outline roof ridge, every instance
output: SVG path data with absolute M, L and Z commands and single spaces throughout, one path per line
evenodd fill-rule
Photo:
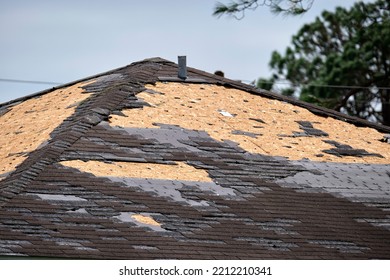
M 358 126 L 374 128 L 381 132 L 390 133 L 390 127 L 380 124 L 375 123 L 356 117 L 347 115 L 343 113 L 293 98 L 274 93 L 270 91 L 259 89 L 241 82 L 209 73 L 192 67 L 188 67 L 188 72 L 198 76 L 202 76 L 207 79 L 198 81 L 189 79 L 184 80 L 178 78 L 177 81 L 185 82 L 189 83 L 194 82 L 198 82 L 217 84 L 223 86 L 230 87 L 247 91 L 253 94 L 286 102 L 302 107 L 317 115 L 335 118 Z M 3 103 L 0 103 L 0 111 L 6 111 L 7 107 L 24 101 L 33 98 L 43 95 L 52 91 L 73 85 L 77 83 L 89 80 L 103 76 L 119 72 L 122 72 L 132 67 L 150 64 L 165 66 L 170 66 L 177 68 L 178 64 L 160 57 L 153 57 L 131 63 L 131 64 L 90 76 L 41 91 Z M 166 81 L 166 77 L 156 76 L 154 77 L 149 77 L 147 82 Z
M 373 128 L 381 132 L 390 133 L 390 126 L 380 124 L 371 122 L 364 119 L 342 113 L 335 110 L 323 107 L 310 103 L 303 101 L 290 97 L 277 94 L 266 90 L 254 88 L 244 84 L 239 84 L 233 81 L 233 83 L 223 84 L 223 85 L 247 91 L 252 94 L 259 95 L 265 97 L 270 98 L 295 105 L 304 108 L 308 110 L 313 114 L 325 117 L 330 117 L 349 123 L 362 127 L 368 127 Z
M 228 78 L 215 75 L 209 73 L 198 69 L 189 67 L 189 72 L 191 72 L 208 77 L 208 82 L 217 84 L 222 86 L 229 87 L 237 89 L 246 91 L 252 94 L 259 95 L 264 97 L 269 98 L 299 106 L 304 108 L 308 110 L 314 114 L 325 117 L 330 117 L 349 123 L 362 127 L 368 127 L 373 128 L 381 132 L 390 133 L 390 126 L 385 125 L 371 122 L 364 119 L 353 116 L 350 116 L 332 109 L 330 109 L 287 96 L 282 95 L 269 91 L 262 89 L 257 88 L 253 86 L 234 80 Z M 210 81 L 214 79 L 214 82 Z

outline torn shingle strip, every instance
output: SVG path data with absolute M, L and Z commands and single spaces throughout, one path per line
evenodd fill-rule
M 336 147 L 331 149 L 326 150 L 322 150 L 322 152 L 338 156 L 339 157 L 345 156 L 364 157 L 376 157 L 383 158 L 383 156 L 377 153 L 370 153 L 363 149 L 355 149 L 349 145 L 338 143 L 337 141 L 329 140 L 323 140 L 324 142 L 334 146 Z
M 251 120 L 261 123 L 266 124 L 262 119 L 256 118 L 249 118 L 249 120 Z
M 294 131 L 293 130 L 292 135 L 280 134 L 278 135 L 281 137 L 329 137 L 329 134 L 319 129 L 314 128 L 311 122 L 309 121 L 294 121 L 299 124 L 299 128 L 303 131 L 298 132 Z
M 300 126 L 301 129 L 304 130 L 305 133 L 310 136 L 314 136 L 321 137 L 321 136 L 328 137 L 329 135 L 329 134 L 321 130 L 314 128 L 311 122 L 307 121 L 297 121 L 297 122 Z
M 234 130 L 230 133 L 237 135 L 242 135 L 247 136 L 253 138 L 257 138 L 257 136 L 261 136 L 263 134 L 249 132 L 240 130 Z
M 150 94 L 164 94 L 164 93 L 157 91 L 156 91 L 152 89 L 147 89 L 144 91 Z

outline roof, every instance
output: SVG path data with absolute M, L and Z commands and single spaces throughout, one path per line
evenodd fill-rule
M 158 58 L 153 58 L 6 103 L 0 106 L 0 255 L 4 257 L 23 257 L 113 259 L 351 259 L 390 258 L 390 144 L 383 141 L 383 135 L 390 132 L 390 128 L 275 94 L 188 67 L 188 79 L 177 79 L 177 64 Z

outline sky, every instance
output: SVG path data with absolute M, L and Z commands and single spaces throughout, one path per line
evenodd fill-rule
M 133 62 L 153 57 L 160 57 L 176 62 L 179 55 L 187 55 L 187 65 L 212 73 L 221 69 L 228 78 L 250 82 L 260 77 L 270 77 L 268 64 L 273 50 L 284 52 L 294 34 L 306 23 L 310 23 L 325 10 L 333 11 L 336 6 L 350 7 L 357 1 L 347 0 L 315 0 L 311 9 L 302 16 L 293 16 L 273 15 L 267 7 L 260 7 L 254 11 L 248 11 L 243 19 L 239 20 L 229 17 L 213 17 L 212 13 L 217 0 L 96 0 L 92 1 L 80 0 L 0 0 L 0 104 L 54 86 L 49 84 L 18 83 L 1 81 L 1 79 L 9 79 L 66 83 L 127 65 Z M 218 0 L 223 3 L 227 3 L 231 0 Z

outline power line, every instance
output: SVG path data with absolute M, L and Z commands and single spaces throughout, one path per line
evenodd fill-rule
M 56 85 L 63 84 L 58 82 L 38 81 L 26 80 L 12 79 L 8 79 L 0 78 L 0 82 L 20 83 L 38 84 Z
M 299 85 L 294 85 L 297 86 L 305 86 L 314 87 L 333 88 L 354 89 L 367 89 L 374 88 L 380 90 L 384 89 L 385 90 L 390 89 L 390 87 L 366 86 L 359 86 L 339 85 L 335 85 L 307 84 L 301 84 Z M 0 82 L 22 83 L 38 84 L 57 85 L 64 84 L 59 82 L 39 81 L 28 80 L 12 79 L 8 79 L 0 78 Z M 290 82 L 286 80 L 282 81 L 268 82 L 264 81 L 263 83 L 270 84 L 291 85 L 291 83 Z M 244 80 L 240 80 L 244 82 L 248 82 L 250 81 Z
M 298 85 L 296 83 L 295 86 L 303 86 L 315 87 L 334 88 L 353 89 L 369 89 L 373 88 L 378 89 L 390 89 L 390 87 L 386 87 L 370 86 L 359 86 L 339 85 L 333 85 L 309 84 L 300 84 Z M 295 85 L 286 80 L 283 81 L 268 82 L 264 81 L 261 83 L 270 84 L 274 84 L 279 85 L 277 84 L 283 85 Z

